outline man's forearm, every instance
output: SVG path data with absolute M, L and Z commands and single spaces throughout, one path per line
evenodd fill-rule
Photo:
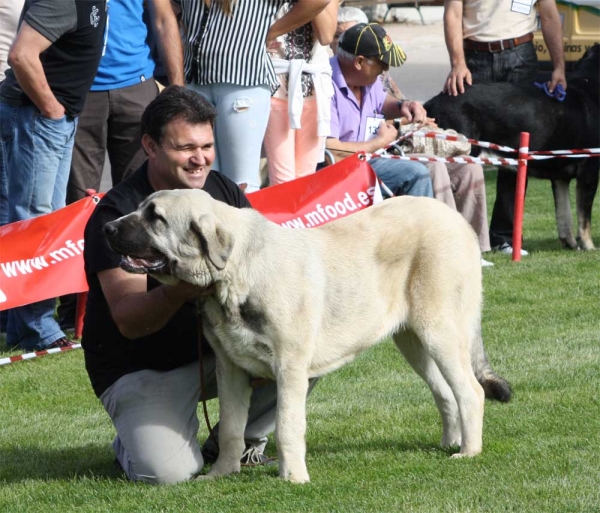
M 185 85 L 183 69 L 183 48 L 177 20 L 169 0 L 151 0 L 150 5 L 150 10 L 153 26 L 157 41 L 159 53 L 167 75 L 170 84 L 177 85 Z
M 369 153 L 375 152 L 385 145 L 377 138 L 368 141 L 356 142 L 342 142 L 336 139 L 328 138 L 327 140 L 326 147 L 337 155 L 345 157 L 357 152 L 362 151 Z
M 310 22 L 329 4 L 331 0 L 299 0 L 288 13 L 274 23 L 270 28 L 267 37 L 267 41 L 271 41 L 279 36 L 287 33 L 305 24 Z
M 554 0 L 545 0 L 539 3 L 539 12 L 543 37 L 549 52 L 555 70 L 560 70 L 564 72 L 565 68 L 565 62 L 563 46 L 562 26 L 557 8 Z
M 65 111 L 64 107 L 57 99 L 53 93 L 47 81 L 43 67 L 38 55 L 22 52 L 13 52 L 9 57 L 9 63 L 22 90 L 36 106 L 45 117 L 58 118 L 64 116 Z
M 463 8 L 462 1 L 456 0 L 446 0 L 444 14 L 444 30 L 445 40 L 450 59 L 451 66 L 454 68 L 465 64 L 465 60 L 463 44 L 463 37 L 462 22 Z

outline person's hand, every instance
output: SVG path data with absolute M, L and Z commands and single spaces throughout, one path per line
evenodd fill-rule
M 563 88 L 566 92 L 567 84 L 564 69 L 555 69 L 552 74 L 550 82 L 548 82 L 548 89 L 550 93 L 553 93 L 555 89 L 558 84 L 562 85 Z
M 42 110 L 40 109 L 42 116 L 52 119 L 60 119 L 64 117 L 66 112 L 64 106 L 58 102 L 49 107 Z
M 443 88 L 443 92 L 453 96 L 464 93 L 465 89 L 464 82 L 472 86 L 472 76 L 470 71 L 465 64 L 452 68 L 447 78 Z
M 427 113 L 422 104 L 417 101 L 403 101 L 401 105 L 400 110 L 401 117 L 404 117 L 410 123 L 424 123 L 427 119 Z
M 267 52 L 271 54 L 276 54 L 278 51 L 282 46 L 282 42 L 275 39 L 276 40 L 267 41 Z
M 398 139 L 398 132 L 394 125 L 386 122 L 387 121 L 382 121 L 379 126 L 377 133 L 378 144 L 379 144 L 383 147 Z

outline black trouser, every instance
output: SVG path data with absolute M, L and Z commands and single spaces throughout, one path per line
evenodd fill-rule
M 467 66 L 472 74 L 473 82 L 505 82 L 530 84 L 535 81 L 538 70 L 537 56 L 532 41 L 516 47 L 498 52 L 482 52 L 466 50 L 465 55 Z M 492 247 L 498 246 L 506 242 L 512 245 L 512 237 L 514 221 L 514 200 L 516 188 L 516 173 L 512 170 L 500 167 L 498 171 L 496 196 L 490 224 L 490 242 Z M 489 141 L 498 143 L 499 141 Z

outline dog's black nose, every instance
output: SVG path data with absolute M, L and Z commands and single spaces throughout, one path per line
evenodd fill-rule
M 103 231 L 106 236 L 114 236 L 118 231 L 117 227 L 111 223 L 106 223 L 103 227 Z

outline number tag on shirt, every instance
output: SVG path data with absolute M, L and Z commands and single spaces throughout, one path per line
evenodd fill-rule
M 378 117 L 369 116 L 367 119 L 364 141 L 368 141 L 376 137 L 379 127 L 384 118 L 382 117 Z
M 529 15 L 531 11 L 534 1 L 532 0 L 512 0 L 511 11 L 527 15 Z

